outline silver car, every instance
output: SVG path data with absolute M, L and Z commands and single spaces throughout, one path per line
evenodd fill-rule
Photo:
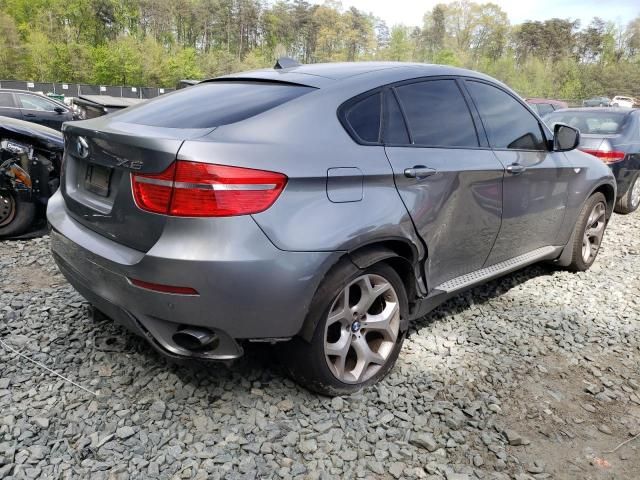
M 616 183 L 608 167 L 594 157 L 576 150 L 580 133 L 563 124 L 550 131 L 515 93 L 490 77 L 467 70 L 434 65 L 391 63 L 351 63 L 302 66 L 285 62 L 285 67 L 237 74 L 210 80 L 108 116 L 66 125 L 64 167 L 60 191 L 50 200 L 48 209 L 53 254 L 63 274 L 97 309 L 145 338 L 163 354 L 178 358 L 227 360 L 239 357 L 248 341 L 277 343 L 294 377 L 310 389 L 329 395 L 349 393 L 380 380 L 394 365 L 410 323 L 459 292 L 538 261 L 550 261 L 574 271 L 587 270 L 596 258 L 616 195 Z

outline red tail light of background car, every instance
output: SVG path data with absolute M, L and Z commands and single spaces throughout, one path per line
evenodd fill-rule
M 580 149 L 584 152 L 595 156 L 601 159 L 605 163 L 609 164 L 616 163 L 622 161 L 625 157 L 627 155 L 623 152 L 617 151 L 608 151 L 588 149 Z

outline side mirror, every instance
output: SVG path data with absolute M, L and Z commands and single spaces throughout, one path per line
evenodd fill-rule
M 580 140 L 580 134 L 579 130 L 564 124 L 556 124 L 554 127 L 554 135 L 553 150 L 561 152 L 573 150 L 578 147 Z
M 66 113 L 66 109 L 62 108 L 64 107 L 56 106 L 54 109 L 55 112 L 59 114 L 61 114 Z

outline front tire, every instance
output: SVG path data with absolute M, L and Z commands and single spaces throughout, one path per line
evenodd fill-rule
M 377 382 L 389 372 L 397 360 L 406 332 L 402 324 L 408 313 L 407 297 L 403 283 L 395 270 L 385 263 L 380 263 L 363 270 L 356 269 L 352 267 L 338 268 L 327 276 L 318 290 L 309 313 L 311 321 L 317 322 L 311 341 L 296 337 L 287 345 L 285 362 L 292 377 L 299 383 L 310 390 L 329 396 L 350 394 Z
M 0 192 L 0 238 L 19 235 L 23 233 L 32 225 L 36 212 L 36 206 L 31 202 L 27 202 L 19 199 L 9 192 Z
M 616 213 L 623 214 L 629 214 L 637 210 L 640 205 L 640 174 L 636 174 L 629 187 L 626 193 L 617 200 L 614 210 Z
M 567 269 L 575 272 L 588 270 L 594 262 L 598 254 L 607 224 L 607 207 L 606 200 L 603 194 L 598 192 L 588 198 L 583 207 L 574 228 L 573 239 L 572 245 L 566 247 L 572 249 L 572 257 Z

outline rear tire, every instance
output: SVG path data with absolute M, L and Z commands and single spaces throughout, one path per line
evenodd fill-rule
M 572 249 L 571 261 L 566 268 L 571 271 L 575 272 L 588 270 L 596 259 L 607 224 L 607 206 L 606 199 L 603 194 L 598 192 L 588 198 L 583 207 L 574 228 L 573 239 L 572 245 L 567 245 L 567 247 Z
M 310 343 L 297 336 L 284 347 L 284 362 L 294 380 L 309 390 L 328 396 L 350 394 L 379 381 L 392 369 L 399 355 L 406 332 L 401 326 L 408 313 L 408 302 L 403 282 L 395 270 L 385 263 L 379 263 L 361 271 L 351 265 L 339 266 L 327 276 L 316 293 L 311 306 L 308 320 L 316 324 Z
M 11 192 L 0 192 L 0 238 L 19 235 L 23 233 L 32 225 L 36 212 L 36 207 L 32 202 L 28 202 L 18 199 Z
M 626 193 L 618 199 L 615 205 L 614 212 L 621 214 L 629 214 L 637 210 L 640 205 L 640 173 L 637 173 L 633 179 Z

